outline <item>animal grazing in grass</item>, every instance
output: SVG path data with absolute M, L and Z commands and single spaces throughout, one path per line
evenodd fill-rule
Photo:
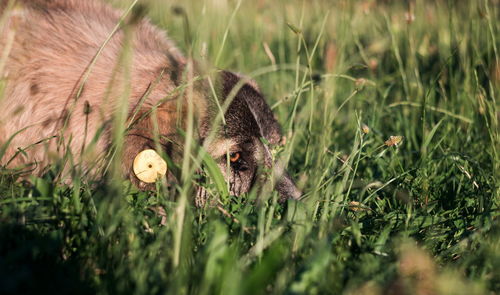
M 186 137 L 190 128 L 189 122 L 193 122 L 192 140 L 205 147 L 230 185 L 230 193 L 236 196 L 249 191 L 258 180 L 259 167 L 270 168 L 274 166 L 268 143 L 275 146 L 281 139 L 280 128 L 257 86 L 236 74 L 226 71 L 208 71 L 184 56 L 164 33 L 135 11 L 124 17 L 125 13 L 99 1 L 59 0 L 1 1 L 2 26 L 0 30 L 0 74 L 4 87 L 0 102 L 0 144 L 6 148 L 0 163 L 9 168 L 19 167 L 36 174 L 41 174 L 52 161 L 70 153 L 73 165 L 80 165 L 87 171 L 102 171 L 116 138 L 123 134 L 123 146 L 116 150 L 120 156 L 123 174 L 141 189 L 151 189 L 159 176 L 175 177 L 159 154 L 166 155 L 174 163 L 181 164 L 184 156 Z M 277 177 L 275 188 L 279 191 L 281 200 L 300 197 L 299 192 L 288 175 L 282 169 L 274 167 Z M 213 125 L 220 110 L 224 111 L 224 123 Z M 200 186 L 197 197 L 204 199 L 207 192 Z

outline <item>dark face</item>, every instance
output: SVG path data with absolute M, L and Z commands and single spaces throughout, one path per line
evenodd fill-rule
M 225 125 L 221 127 L 215 140 L 208 144 L 208 151 L 217 162 L 225 178 L 229 183 L 230 193 L 235 196 L 249 191 L 256 183 L 270 181 L 272 176 L 276 177 L 275 181 L 276 187 L 280 194 L 280 200 L 284 201 L 289 198 L 296 199 L 300 197 L 300 193 L 284 170 L 273 163 L 271 147 L 263 143 L 263 138 L 272 145 L 277 145 L 281 140 L 280 128 L 264 98 L 253 83 L 240 84 L 240 77 L 230 72 L 222 72 L 221 77 L 221 95 L 225 101 L 230 98 L 231 102 L 225 114 Z

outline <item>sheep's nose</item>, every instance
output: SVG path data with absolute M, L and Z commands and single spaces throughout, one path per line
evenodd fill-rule
M 284 174 L 276 186 L 276 190 L 279 192 L 280 196 L 280 201 L 283 202 L 287 200 L 288 199 L 294 199 L 296 200 L 300 198 L 302 194 L 291 179 L 289 175 L 285 172 Z

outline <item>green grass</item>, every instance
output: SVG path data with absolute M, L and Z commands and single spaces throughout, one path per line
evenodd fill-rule
M 499 156 L 500 28 L 500 7 L 498 1 L 300 1 L 148 1 L 149 15 L 184 50 L 219 67 L 255 76 L 282 125 L 288 144 L 277 154 L 288 163 L 288 169 L 304 193 L 303 201 L 276 204 L 276 193 L 253 193 L 241 198 L 221 198 L 220 206 L 194 207 L 189 189 L 193 175 L 178 187 L 143 193 L 116 178 L 97 182 L 81 178 L 78 169 L 72 171 L 73 184 L 69 187 L 54 180 L 57 165 L 42 178 L 32 177 L 31 184 L 16 181 L 16 175 L 6 169 L 0 170 L 0 293 L 54 293 L 151 294 L 257 294 L 261 293 L 318 294 L 493 294 L 500 292 Z M 392 136 L 403 136 L 402 142 L 391 147 L 385 143 Z M 124 8 L 132 1 L 114 1 Z M 219 189 L 215 186 L 208 189 L 216 196 Z

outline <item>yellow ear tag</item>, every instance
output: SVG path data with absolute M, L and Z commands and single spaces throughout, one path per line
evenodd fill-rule
M 133 164 L 133 170 L 138 179 L 146 183 L 154 183 L 157 179 L 166 175 L 167 169 L 167 164 L 165 160 L 155 151 L 151 149 L 147 149 L 139 153 L 135 158 Z

